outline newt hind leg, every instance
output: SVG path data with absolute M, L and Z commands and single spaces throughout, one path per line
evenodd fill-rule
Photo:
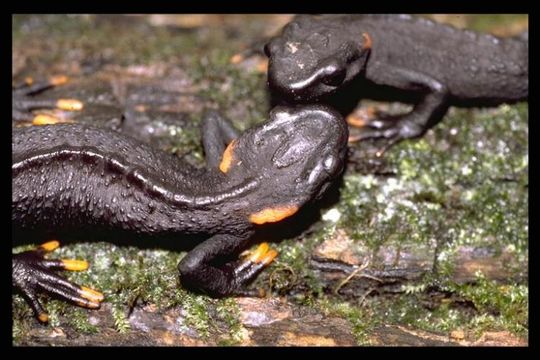
M 260 272 L 274 260 L 278 253 L 274 250 L 269 248 L 268 244 L 264 243 L 242 260 L 229 262 L 224 264 L 218 262 L 219 259 L 228 258 L 237 253 L 247 243 L 247 238 L 228 235 L 217 235 L 200 244 L 187 254 L 178 265 L 182 284 L 184 287 L 202 292 L 214 297 L 237 296 L 244 296 L 259 297 L 264 295 L 263 290 L 246 288 L 248 284 L 255 279 Z
M 91 309 L 98 309 L 104 298 L 103 294 L 95 290 L 72 283 L 56 273 L 55 270 L 63 270 L 80 271 L 88 269 L 88 265 L 87 261 L 66 259 L 61 260 L 55 259 L 46 259 L 45 254 L 53 251 L 60 246 L 57 241 L 50 241 L 33 250 L 27 251 L 13 255 L 12 266 L 12 282 L 14 287 L 21 293 L 23 297 L 33 310 L 34 314 L 38 320 L 44 323 L 48 322 L 48 315 L 38 298 L 39 293 L 45 293 L 61 300 L 73 303 L 79 306 Z

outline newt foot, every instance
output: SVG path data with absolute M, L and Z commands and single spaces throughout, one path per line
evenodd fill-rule
M 13 255 L 12 265 L 13 269 L 12 277 L 13 285 L 17 290 L 21 292 L 22 296 L 31 307 L 36 317 L 40 322 L 44 323 L 48 322 L 49 316 L 38 298 L 38 294 L 44 293 L 55 297 L 64 301 L 73 303 L 79 306 L 91 309 L 98 309 L 104 298 L 103 294 L 93 289 L 75 284 L 58 275 L 55 271 L 59 270 L 82 271 L 88 269 L 88 262 L 82 260 L 64 259 L 46 259 L 45 255 L 59 247 L 59 242 L 54 240 L 43 244 L 35 249 L 17 254 Z
M 59 123 L 73 122 L 53 115 L 40 113 L 40 110 L 47 109 L 55 109 L 67 111 L 79 111 L 83 109 L 84 105 L 81 101 L 74 99 L 38 100 L 31 97 L 53 87 L 65 84 L 69 79 L 65 76 L 55 76 L 45 81 L 36 82 L 31 78 L 27 78 L 23 84 L 13 87 L 12 94 L 12 119 L 19 122 L 29 122 L 33 125 L 47 125 Z

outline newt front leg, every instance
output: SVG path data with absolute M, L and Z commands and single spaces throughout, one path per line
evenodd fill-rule
M 86 261 L 66 259 L 59 260 L 55 259 L 46 259 L 45 254 L 53 251 L 60 246 L 58 241 L 51 241 L 43 244 L 34 250 L 27 251 L 13 255 L 12 266 L 12 282 L 14 287 L 21 293 L 23 297 L 33 310 L 34 314 L 38 320 L 44 323 L 48 322 L 48 314 L 37 297 L 41 293 L 45 293 L 53 296 L 61 300 L 70 302 L 85 308 L 95 309 L 99 308 L 104 298 L 103 294 L 95 290 L 72 283 L 56 273 L 55 270 L 63 270 L 80 271 L 88 269 L 88 264 Z
M 70 99 L 42 100 L 36 100 L 31 97 L 53 87 L 66 83 L 69 79 L 65 76 L 55 76 L 46 81 L 36 82 L 29 78 L 22 84 L 13 88 L 12 93 L 12 120 L 20 122 L 30 122 L 34 125 L 54 124 L 63 121 L 55 116 L 40 114 L 36 115 L 31 111 L 43 109 L 57 109 L 69 111 L 79 111 L 83 109 L 83 104 L 80 100 Z
M 448 108 L 448 89 L 441 83 L 435 79 L 427 75 L 414 71 L 398 68 L 394 68 L 391 70 L 387 70 L 386 75 L 400 87 L 422 92 L 424 95 L 420 102 L 415 105 L 412 111 L 406 114 L 398 116 L 381 116 L 368 119 L 361 134 L 360 134 L 348 140 L 355 141 L 373 138 L 384 138 L 389 140 L 388 144 L 378 152 L 380 154 L 394 144 L 402 140 L 417 138 L 421 136 L 432 127 L 441 121 Z

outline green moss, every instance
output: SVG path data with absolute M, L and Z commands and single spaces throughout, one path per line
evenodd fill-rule
M 12 331 L 12 344 L 16 345 L 17 344 L 22 342 L 27 334 L 28 334 L 32 326 L 31 325 L 28 321 L 17 321 L 16 318 L 13 322 Z M 18 301 L 16 300 L 12 303 L 14 303 L 13 308 L 13 312 L 15 318 L 16 311 L 15 308 L 15 303 Z M 22 301 L 22 299 L 19 300 Z M 28 306 L 25 307 L 28 308 Z
M 466 14 L 431 14 L 433 15 L 420 14 L 421 16 L 434 19 L 437 21 L 450 24 L 460 28 L 464 28 L 486 33 L 493 33 L 499 36 L 512 36 L 528 29 L 528 14 L 476 14 L 472 15 Z
M 506 28 L 511 28 L 516 27 L 516 24 L 518 24 L 525 28 L 528 23 L 528 15 L 524 14 L 488 14 L 484 15 L 469 16 L 467 20 L 467 27 L 478 31 L 487 32 L 493 31 L 494 27 L 497 29 Z
M 204 296 L 197 295 L 184 291 L 180 291 L 179 304 L 182 313 L 184 330 L 195 330 L 202 339 L 214 341 L 222 345 L 234 345 L 242 342 L 244 329 L 240 321 L 239 309 L 234 298 L 222 299 L 214 299 Z
M 457 294 L 465 299 L 472 301 L 479 314 L 470 321 L 472 326 L 479 334 L 482 330 L 489 329 L 504 329 L 509 330 L 520 335 L 526 334 L 528 330 L 528 287 L 524 284 L 502 284 L 492 280 L 488 280 L 481 272 L 477 272 L 475 283 L 461 284 L 463 285 L 452 284 L 450 288 Z
M 348 320 L 352 327 L 354 336 L 359 346 L 371 345 L 369 338 L 369 336 L 374 327 L 377 323 L 372 315 L 370 310 L 361 306 L 355 305 L 347 302 L 331 301 L 327 298 L 324 298 L 317 302 L 316 306 L 328 315 L 332 315 L 342 317 Z
M 229 345 L 227 346 L 238 345 L 243 339 L 245 329 L 240 320 L 240 310 L 234 298 L 230 298 L 219 302 L 216 308 L 217 318 L 224 323 L 224 334 L 220 338 L 219 345 Z
M 205 163 L 203 148 L 201 141 L 200 126 L 202 119 L 202 113 L 189 114 L 185 122 L 187 125 L 183 123 L 181 125 L 160 123 L 159 120 L 152 120 L 156 127 L 162 127 L 166 129 L 162 135 L 158 136 L 156 135 L 153 139 L 157 142 L 162 142 L 160 149 L 176 156 L 181 159 L 184 159 L 194 165 L 202 167 Z
M 75 307 L 71 307 L 68 309 L 69 313 L 69 324 L 75 329 L 79 332 L 83 334 L 93 334 L 98 333 L 99 329 L 97 326 L 91 324 L 88 318 L 89 314 L 88 311 Z
M 189 327 L 194 329 L 202 338 L 209 338 L 211 324 L 208 310 L 212 299 L 202 296 L 191 296 L 187 294 L 183 298 L 182 305 L 182 309 L 184 313 L 185 324 Z
M 112 311 L 112 316 L 114 320 L 114 326 L 116 330 L 120 333 L 128 333 L 131 328 L 129 321 L 127 317 L 125 308 L 123 304 L 113 303 Z

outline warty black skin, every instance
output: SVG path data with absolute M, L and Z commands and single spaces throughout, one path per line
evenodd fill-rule
M 450 105 L 481 106 L 528 100 L 528 33 L 514 38 L 502 38 L 466 30 L 407 15 L 329 15 L 325 16 L 299 16 L 285 27 L 280 35 L 271 40 L 264 49 L 269 58 L 268 83 L 272 89 L 290 102 L 316 102 L 342 88 L 353 79 L 364 78 L 367 97 L 372 87 L 382 87 L 407 94 L 414 94 L 419 99 L 411 112 L 391 121 L 377 120 L 371 121 L 363 134 L 363 138 L 383 137 L 398 140 L 418 137 L 441 120 Z M 362 34 L 368 34 L 368 39 Z
M 207 169 L 197 169 L 170 155 L 113 130 L 74 124 L 19 128 L 13 129 L 12 186 L 12 225 L 14 232 L 64 230 L 68 232 L 82 229 L 127 232 L 134 235 L 176 237 L 181 242 L 183 235 L 200 235 L 207 238 L 187 254 L 178 265 L 183 286 L 218 297 L 239 294 L 254 294 L 243 287 L 264 267 L 260 264 L 239 267 L 234 264 L 215 265 L 221 260 L 236 256 L 245 249 L 257 225 L 251 222 L 249 216 L 263 209 L 289 205 L 300 207 L 320 197 L 332 182 L 343 170 L 348 132 L 347 125 L 338 113 L 322 104 L 298 108 L 278 107 L 271 111 L 270 120 L 239 135 L 235 129 L 216 112 L 208 113 L 203 122 L 203 143 L 207 159 Z M 32 279 L 43 276 L 46 271 L 27 255 L 14 255 L 12 284 L 32 299 L 36 292 L 46 292 L 58 282 L 57 278 L 47 280 L 44 287 L 28 283 Z M 233 140 L 232 163 L 225 174 L 218 169 L 226 144 Z M 47 273 L 50 278 L 59 275 Z

